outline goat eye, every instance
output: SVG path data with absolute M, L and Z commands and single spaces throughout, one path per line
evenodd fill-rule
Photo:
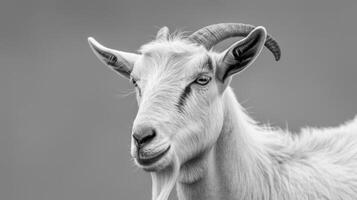
M 132 84 L 136 87 L 138 86 L 136 80 L 132 78 L 131 79 Z
M 202 75 L 198 77 L 195 81 L 195 83 L 196 83 L 203 86 L 204 85 L 208 84 L 210 82 L 211 78 L 211 77 L 206 75 Z

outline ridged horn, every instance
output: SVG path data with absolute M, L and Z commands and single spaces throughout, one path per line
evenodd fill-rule
M 220 42 L 228 38 L 233 37 L 244 37 L 248 35 L 255 27 L 255 26 L 247 24 L 237 23 L 221 23 L 207 26 L 195 32 L 189 36 L 189 40 L 195 43 L 201 44 L 207 49 L 211 49 L 215 45 Z M 265 45 L 274 55 L 276 62 L 280 59 L 281 55 L 281 51 L 279 46 L 275 39 L 268 33 Z

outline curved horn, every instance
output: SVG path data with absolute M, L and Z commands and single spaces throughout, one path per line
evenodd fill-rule
M 237 23 L 219 23 L 221 24 L 216 24 L 205 27 L 195 32 L 189 36 L 189 40 L 195 43 L 201 44 L 207 49 L 211 48 L 218 43 L 228 38 L 233 37 L 244 37 L 248 35 L 255 27 L 255 26 L 247 24 Z M 280 59 L 281 53 L 280 47 L 276 41 L 272 36 L 268 34 L 266 39 L 265 46 L 272 52 L 277 62 Z

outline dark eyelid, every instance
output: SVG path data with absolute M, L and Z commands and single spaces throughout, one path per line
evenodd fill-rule
M 137 83 L 136 79 L 132 78 L 130 80 L 135 86 Z
M 138 91 L 140 98 L 141 96 L 142 95 L 141 90 L 138 84 L 137 83 L 138 81 L 140 81 L 132 76 L 130 76 L 130 80 L 134 85 L 135 87 Z
M 130 81 L 133 82 L 138 82 L 140 79 L 133 77 L 135 76 L 130 76 Z
M 191 82 L 190 80 L 191 84 L 190 82 L 191 85 L 194 81 L 195 83 L 195 80 L 201 76 L 205 75 L 211 77 L 210 74 L 212 73 L 208 71 L 203 71 L 201 72 L 200 72 L 191 77 Z

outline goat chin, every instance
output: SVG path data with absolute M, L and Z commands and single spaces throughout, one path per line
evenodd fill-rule
M 179 160 L 175 152 L 173 152 L 173 162 L 171 166 L 166 169 L 160 171 L 154 172 L 151 173 L 152 179 L 152 200 L 167 200 L 172 190 L 175 185 L 178 178 L 179 172 L 180 167 Z

